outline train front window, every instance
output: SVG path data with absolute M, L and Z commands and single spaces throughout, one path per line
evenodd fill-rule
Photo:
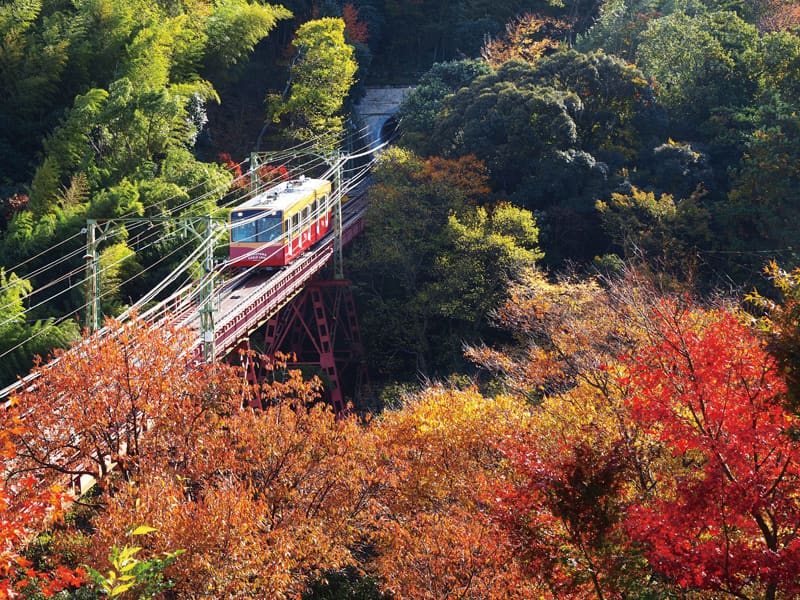
M 232 214 L 232 219 L 231 242 L 256 242 L 257 230 L 256 221 L 252 219 L 254 214 L 245 212 L 235 211 Z M 237 221 L 244 221 L 238 225 Z
M 258 230 L 256 242 L 269 242 L 280 238 L 282 234 L 282 215 L 272 215 L 270 216 L 263 217 L 257 221 Z

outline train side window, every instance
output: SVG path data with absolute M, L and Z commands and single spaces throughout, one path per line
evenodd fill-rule
M 295 235 L 297 234 L 299 228 L 300 220 L 300 215 L 299 213 L 295 213 L 292 217 L 292 230 Z
M 312 220 L 316 220 L 319 218 L 318 211 L 318 202 L 316 198 L 315 198 L 311 206 L 311 216 Z
M 285 228 L 285 232 L 287 236 L 288 239 L 291 240 L 291 236 L 292 232 L 291 227 L 291 223 L 289 218 L 287 218 L 284 224 Z
M 308 226 L 309 222 L 309 208 L 307 205 L 303 210 L 302 212 L 303 218 L 302 217 L 303 223 L 303 227 L 304 227 Z

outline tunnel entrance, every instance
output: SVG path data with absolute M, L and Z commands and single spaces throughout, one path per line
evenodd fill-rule
M 399 123 L 395 116 L 390 116 L 383 124 L 380 130 L 380 143 L 384 143 L 393 139 L 398 133 Z

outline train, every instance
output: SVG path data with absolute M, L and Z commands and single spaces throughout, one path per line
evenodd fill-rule
M 230 266 L 234 268 L 245 267 L 281 267 L 289 264 L 330 231 L 333 226 L 333 213 L 332 186 L 330 180 L 301 177 L 277 184 L 234 208 L 230 212 Z

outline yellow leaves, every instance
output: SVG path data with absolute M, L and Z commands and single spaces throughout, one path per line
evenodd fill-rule
M 558 48 L 561 44 L 558 40 L 563 37 L 569 27 L 567 23 L 550 18 L 542 18 L 529 14 L 524 14 L 506 26 L 506 31 L 498 38 L 487 41 L 481 50 L 481 56 L 491 65 L 495 68 L 510 60 L 522 60 L 532 64 L 537 61 L 548 52 Z

